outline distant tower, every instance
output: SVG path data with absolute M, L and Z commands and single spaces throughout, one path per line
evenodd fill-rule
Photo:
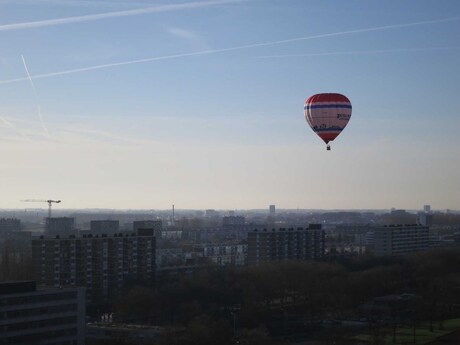
M 172 220 L 171 225 L 174 226 L 175 226 L 175 206 L 173 203 L 172 208 Z
M 423 210 L 425 213 L 431 213 L 431 205 L 424 205 Z
M 269 216 L 274 217 L 275 217 L 276 214 L 276 210 L 275 205 L 270 205 L 269 208 Z

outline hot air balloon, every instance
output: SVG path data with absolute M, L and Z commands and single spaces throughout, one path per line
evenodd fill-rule
M 324 93 L 320 94 L 315 94 L 307 99 L 304 104 L 304 114 L 307 122 L 313 130 L 327 145 L 327 150 L 330 150 L 329 142 L 334 140 L 342 131 L 346 126 L 350 119 L 352 110 L 352 106 L 350 100 L 344 95 L 336 93 Z

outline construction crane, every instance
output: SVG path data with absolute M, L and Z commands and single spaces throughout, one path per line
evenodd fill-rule
M 61 200 L 50 200 L 32 199 L 28 199 L 26 200 L 22 200 L 20 201 L 27 202 L 47 202 L 48 204 L 48 218 L 51 218 L 51 213 L 52 203 L 61 203 Z

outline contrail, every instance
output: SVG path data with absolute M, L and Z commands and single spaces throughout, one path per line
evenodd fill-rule
M 33 82 L 33 80 L 29 72 L 23 55 L 21 55 L 21 56 L 26 73 L 31 85 L 36 101 L 38 113 L 38 116 L 43 129 L 45 132 L 47 136 L 49 136 L 49 132 L 43 120 L 41 109 L 38 98 L 38 94 L 37 94 L 35 86 Z
M 2 121 L 7 127 L 11 128 L 15 128 L 15 126 L 9 121 L 4 118 L 5 117 L 0 116 L 0 121 Z
M 452 17 L 442 19 L 423 21 L 401 24 L 374 27 L 337 32 L 300 37 L 288 39 L 266 42 L 251 44 L 219 49 L 213 49 L 196 52 L 162 56 L 127 61 L 114 63 L 91 66 L 76 69 L 40 74 L 32 76 L 33 79 L 46 78 L 95 70 L 121 66 L 135 64 L 157 61 L 174 59 L 194 56 L 207 55 L 241 50 L 267 46 L 271 46 L 295 42 L 304 41 L 322 38 L 348 35 L 353 34 L 370 32 L 387 30 L 408 27 L 432 24 L 459 20 L 460 17 Z M 28 78 L 18 78 L 14 79 L 0 81 L 0 84 L 6 84 L 28 80 Z
M 398 52 L 403 52 L 426 51 L 441 50 L 460 49 L 460 46 L 456 47 L 437 47 L 415 48 L 408 48 L 392 49 L 370 50 L 346 51 L 316 53 L 294 54 L 278 55 L 274 55 L 258 56 L 257 58 L 263 59 L 278 58 L 304 57 L 324 56 L 345 55 L 350 55 L 373 54 L 387 53 Z
M 84 7 L 90 7 L 113 6 L 129 6 L 132 8 L 133 6 L 140 7 L 140 6 L 144 7 L 150 4 L 143 2 L 118 2 L 110 1 L 84 0 L 0 0 L 0 5 L 4 4 L 25 5 L 38 5 L 36 6 L 45 5 L 57 5 L 61 6 Z
M 224 4 L 242 2 L 248 0 L 211 0 L 207 1 L 195 2 L 177 4 L 154 6 L 137 9 L 118 11 L 87 15 L 61 18 L 19 23 L 8 24 L 0 25 L 0 31 L 6 31 L 26 29 L 51 26 L 100 20 L 104 19 L 139 15 L 151 13 L 156 13 L 198 8 Z
M 0 121 L 5 124 L 8 128 L 11 128 L 18 132 L 19 134 L 25 138 L 30 141 L 32 141 L 25 133 L 12 123 L 2 116 L 0 116 Z

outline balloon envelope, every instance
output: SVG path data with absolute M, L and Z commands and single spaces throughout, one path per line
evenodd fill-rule
M 316 94 L 310 97 L 305 101 L 304 108 L 304 112 L 306 120 L 315 133 L 327 144 L 336 138 L 346 126 L 350 119 L 352 110 L 351 102 L 346 96 L 336 93 L 325 93 L 321 94 Z

